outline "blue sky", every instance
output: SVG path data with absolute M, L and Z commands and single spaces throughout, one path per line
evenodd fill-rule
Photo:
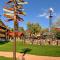
M 39 23 L 43 28 L 45 28 L 49 27 L 49 20 L 45 17 L 47 16 L 42 16 L 40 15 L 45 15 L 43 14 L 47 12 L 49 8 L 53 8 L 54 10 L 54 15 L 53 13 L 54 16 L 52 20 L 55 21 L 55 20 L 59 15 L 60 17 L 60 0 L 24 0 L 29 2 L 29 4 L 25 5 L 24 6 L 25 11 L 24 9 L 25 13 L 26 11 L 26 16 L 22 16 L 22 18 L 25 20 L 23 22 L 19 22 L 19 26 L 24 27 L 26 29 L 27 28 L 26 23 L 27 25 L 27 22 L 35 23 Z M 1 0 L 0 3 L 0 14 L 2 15 L 1 18 L 5 24 L 9 26 L 9 27 L 13 27 L 13 22 L 5 22 L 6 19 L 3 15 L 4 11 L 3 10 L 3 6 L 5 6 L 5 2 L 9 0 Z

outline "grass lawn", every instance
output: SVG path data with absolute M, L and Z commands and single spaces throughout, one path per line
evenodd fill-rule
M 49 45 L 45 46 L 35 45 L 25 44 L 21 43 L 23 42 L 17 42 L 17 49 L 16 47 L 17 51 L 17 52 L 21 52 L 23 48 L 26 48 L 27 47 L 31 49 L 31 50 L 28 54 L 38 55 L 45 56 L 59 56 L 60 58 L 60 46 L 47 46 Z M 11 42 L 7 42 L 9 43 L 0 43 L 0 51 L 12 51 L 13 49 L 12 45 L 14 44 Z
M 12 58 L 1 57 L 0 55 L 0 60 L 12 60 Z

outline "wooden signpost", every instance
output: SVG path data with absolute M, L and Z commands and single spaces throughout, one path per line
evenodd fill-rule
M 10 6 L 11 7 L 5 7 L 3 8 L 4 12 L 4 16 L 9 19 L 5 20 L 8 22 L 9 21 L 14 21 L 14 32 L 16 33 L 18 30 L 18 21 L 23 21 L 23 17 L 22 19 L 18 14 L 23 15 L 25 15 L 25 12 L 22 11 L 23 7 L 24 4 L 28 4 L 28 2 L 26 2 L 23 0 L 9 0 L 6 4 Z M 13 36 L 15 36 L 13 42 L 13 60 L 16 60 L 16 34 Z

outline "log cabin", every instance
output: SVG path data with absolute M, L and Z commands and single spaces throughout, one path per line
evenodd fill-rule
M 6 35 L 7 31 L 7 28 L 4 23 L 3 23 L 1 19 L 0 20 L 0 41 L 7 41 L 7 33 Z

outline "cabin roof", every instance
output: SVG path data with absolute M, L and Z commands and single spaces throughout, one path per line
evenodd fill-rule
M 1 19 L 0 20 L 0 28 L 6 29 L 6 25 L 3 23 Z

